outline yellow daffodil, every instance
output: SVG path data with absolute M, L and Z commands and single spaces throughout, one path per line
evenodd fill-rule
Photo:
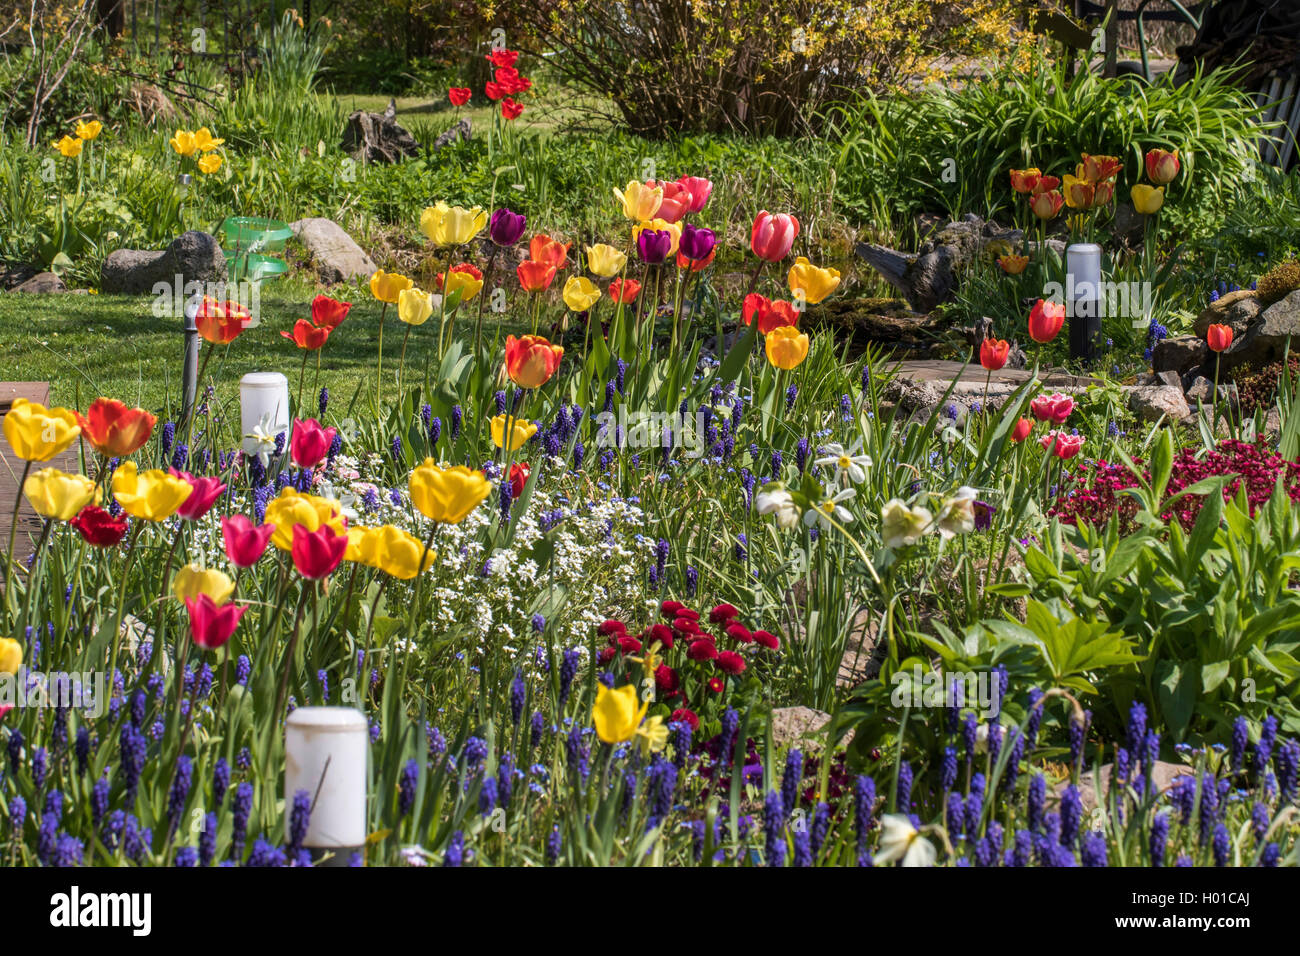
M 487 225 L 488 215 L 481 207 L 475 206 L 469 209 L 459 206 L 452 207 L 441 201 L 432 206 L 425 208 L 420 218 L 420 231 L 437 246 L 462 245 L 469 242 Z
M 198 143 L 194 132 L 182 129 L 176 132 L 168 142 L 175 152 L 184 157 L 192 156 L 198 149 Z
M 800 256 L 789 270 L 788 283 L 790 290 L 796 296 L 802 294 L 803 301 L 809 304 L 816 304 L 821 302 L 837 288 L 841 279 L 841 272 L 832 268 L 821 268 L 813 265 L 806 257 Z
M 424 515 L 434 521 L 446 524 L 459 523 L 481 503 L 491 491 L 491 485 L 482 472 L 461 465 L 442 468 L 430 457 L 413 471 L 409 481 L 411 503 Z
M 770 364 L 783 370 L 792 370 L 802 363 L 808 354 L 810 342 L 807 335 L 800 332 L 796 326 L 781 326 L 769 332 L 765 338 L 765 351 Z
M 82 152 L 83 146 L 83 141 L 78 138 L 65 135 L 53 145 L 65 158 L 75 158 Z
M 47 461 L 68 448 L 80 433 L 75 414 L 70 410 L 59 407 L 47 409 L 43 406 L 23 398 L 15 398 L 3 421 L 3 430 L 6 438 L 17 457 L 27 461 Z
M 224 144 L 225 140 L 221 138 L 214 138 L 207 127 L 202 127 L 193 133 L 195 145 L 197 149 L 203 152 L 211 152 Z
M 505 436 L 506 418 L 504 414 L 493 417 L 490 424 L 493 443 L 498 447 L 509 451 L 518 449 L 536 433 L 538 429 L 537 425 L 530 421 L 513 418 L 509 446 L 505 449 Z
M 426 551 L 424 543 L 408 533 L 389 524 L 378 528 L 368 529 L 358 545 L 361 562 L 402 580 L 410 580 L 431 567 L 436 556 L 432 550 Z
M 97 484 L 84 475 L 66 473 L 54 468 L 46 468 L 29 475 L 24 484 L 23 491 L 35 511 L 42 516 L 63 521 L 70 520 L 87 505 L 98 501 L 99 495 Z
M 612 246 L 605 244 L 599 244 L 586 247 L 587 267 L 589 271 L 598 276 L 605 278 L 609 278 L 621 273 L 625 266 L 627 258 L 624 253 Z
M 21 667 L 23 659 L 23 650 L 21 644 L 16 640 L 9 638 L 0 638 L 0 674 L 16 674 Z
M 1136 184 L 1131 189 L 1131 198 L 1135 209 L 1138 213 L 1147 215 L 1156 213 L 1162 206 L 1164 199 L 1164 188 L 1160 186 L 1154 187 L 1144 184 Z
M 340 535 L 346 534 L 346 524 L 337 501 L 299 492 L 291 487 L 285 487 L 278 496 L 266 506 L 264 521 L 276 527 L 271 539 L 276 547 L 287 552 L 292 549 L 294 527 L 301 524 L 308 533 L 317 531 L 323 526 L 328 526 Z
M 201 595 L 206 595 L 218 606 L 226 604 L 234 593 L 234 582 L 224 573 L 218 569 L 206 568 L 190 563 L 179 569 L 173 577 L 172 592 L 179 600 L 196 599 Z
M 414 284 L 411 279 L 397 273 L 386 273 L 379 269 L 369 280 L 369 287 L 372 294 L 379 301 L 391 304 L 397 303 L 401 292 L 412 288 Z
M 661 715 L 656 715 L 646 719 L 637 729 L 635 734 L 637 743 L 643 757 L 647 757 L 651 753 L 659 752 L 664 749 L 668 741 L 668 729 Z
M 624 214 L 628 218 L 638 222 L 652 219 L 658 211 L 663 200 L 663 186 L 648 187 L 642 182 L 634 180 L 628 183 L 623 191 L 613 187 L 613 195 L 620 204 Z
M 96 120 L 80 121 L 75 125 L 75 133 L 78 138 L 84 141 L 89 141 L 98 137 L 102 131 L 102 124 Z
M 572 276 L 566 281 L 562 294 L 565 304 L 574 312 L 588 312 L 602 294 L 600 289 L 589 279 L 584 276 Z
M 407 325 L 420 326 L 433 314 L 433 299 L 431 295 L 417 288 L 412 287 L 401 291 L 398 295 L 397 302 L 398 318 Z
M 158 521 L 171 517 L 192 492 L 193 488 L 189 483 L 160 469 L 155 469 L 139 472 L 134 461 L 127 460 L 119 465 L 112 478 L 112 489 L 115 497 L 126 513 L 143 520 Z
M 223 161 L 221 156 L 216 154 L 203 155 L 198 159 L 196 164 L 199 170 L 205 174 L 212 174 L 219 170 Z
M 635 735 L 644 718 L 649 705 L 648 701 L 639 704 L 635 685 L 629 684 L 613 690 L 598 683 L 596 700 L 592 712 L 592 719 L 597 735 L 601 741 L 610 744 L 622 743 L 631 740 Z

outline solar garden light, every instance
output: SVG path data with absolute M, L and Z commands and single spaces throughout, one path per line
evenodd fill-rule
M 1067 265 L 1066 297 L 1069 316 L 1069 353 L 1071 358 L 1084 360 L 1089 363 L 1095 360 L 1098 340 L 1101 336 L 1101 246 L 1091 243 L 1076 243 L 1068 246 L 1066 251 Z
M 290 427 L 288 379 L 283 374 L 276 372 L 252 372 L 243 376 L 240 381 L 241 421 L 242 447 L 246 454 L 256 454 L 261 450 L 255 432 L 260 428 L 262 434 L 273 436 L 285 432 L 285 448 L 288 444 Z
M 182 413 L 179 420 L 184 425 L 189 421 L 195 407 L 197 385 L 199 350 L 199 338 L 196 323 L 196 317 L 202 302 L 202 295 L 197 292 L 187 300 L 183 310 L 184 361 L 182 371 Z
M 318 864 L 324 866 L 348 866 L 353 852 L 361 851 L 366 839 L 366 807 L 368 728 L 365 716 L 355 708 L 339 706 L 310 706 L 297 708 L 287 717 L 285 733 L 285 807 L 287 834 L 295 794 L 301 789 L 311 796 L 310 824 L 302 843 Z

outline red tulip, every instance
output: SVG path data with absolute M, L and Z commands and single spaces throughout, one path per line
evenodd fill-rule
M 1230 326 L 1222 324 L 1210 324 L 1207 329 L 1207 344 L 1212 351 L 1220 353 L 1228 349 L 1233 341 L 1233 331 Z
M 610 284 L 608 292 L 612 301 L 622 304 L 629 304 L 635 301 L 641 289 L 640 283 L 635 280 L 629 279 L 616 278 Z
M 534 293 L 546 290 L 554 280 L 556 273 L 556 266 L 532 260 L 528 260 L 519 264 L 516 271 L 521 286 L 526 292 Z
M 1010 344 L 1004 340 L 990 339 L 983 340 L 980 347 L 980 364 L 989 372 L 999 370 L 1005 366 L 1008 359 Z
M 510 97 L 506 97 L 501 104 L 501 114 L 505 120 L 513 120 L 518 118 L 524 110 L 523 104 L 517 102 Z
M 1032 308 L 1028 322 L 1028 329 L 1030 337 L 1035 341 L 1044 344 L 1051 342 L 1059 333 L 1064 323 L 1065 315 L 1065 305 L 1047 300 L 1039 299 Z
M 284 331 L 279 332 L 282 336 L 293 341 L 298 348 L 310 351 L 319 349 L 324 345 L 330 334 L 330 329 L 316 326 L 306 319 L 299 319 L 295 324 L 292 332 Z
M 215 477 L 196 477 L 189 473 L 170 468 L 169 472 L 173 477 L 180 478 L 191 486 L 191 493 L 177 509 L 176 514 L 186 520 L 197 520 L 207 514 L 215 502 L 226 489 L 227 485 Z
M 746 325 L 750 325 L 757 318 L 760 332 L 765 335 L 779 327 L 797 325 L 799 313 L 790 302 L 779 300 L 772 301 L 754 292 L 747 296 L 742 306 L 742 318 Z
M 229 344 L 243 331 L 247 322 L 251 320 L 251 314 L 247 309 L 237 303 L 229 301 L 221 302 L 205 296 L 195 318 L 196 327 L 200 335 L 206 340 L 214 344 L 221 345 Z
M 220 518 L 225 552 L 231 563 L 238 567 L 245 568 L 250 567 L 257 563 L 267 549 L 268 543 L 275 529 L 275 525 L 270 522 L 255 526 L 247 516 L 239 514 Z
M 691 259 L 686 256 L 679 250 L 676 259 L 676 264 L 679 269 L 688 269 L 692 272 L 698 272 L 703 270 L 713 263 L 718 247 L 714 246 L 703 259 Z
M 529 252 L 529 258 L 533 261 L 552 266 L 558 270 L 566 268 L 568 264 L 566 255 L 573 243 L 562 243 L 544 234 L 539 234 L 530 239 Z
M 494 50 L 484 58 L 498 68 L 509 68 L 514 66 L 519 56 L 519 51 L 513 50 Z
M 308 531 L 302 524 L 294 525 L 291 553 L 295 567 L 302 576 L 308 579 L 317 580 L 327 577 L 340 565 L 347 550 L 348 534 L 340 534 L 327 525 L 322 525 L 316 532 Z
M 306 469 L 315 468 L 326 456 L 337 433 L 336 429 L 323 427 L 316 419 L 294 420 L 290 445 L 291 458 L 298 467 Z
M 1040 443 L 1045 450 L 1049 450 L 1055 456 L 1062 459 L 1069 459 L 1078 454 L 1085 439 L 1079 435 L 1073 435 L 1053 429 L 1040 439 Z
M 1023 441 L 1028 437 L 1032 430 L 1033 424 L 1029 419 L 1019 418 L 1011 433 L 1011 437 L 1012 441 L 1018 443 Z
M 678 178 L 677 183 L 684 187 L 691 194 L 691 201 L 688 212 L 699 213 L 707 203 L 712 193 L 713 185 L 711 181 L 702 177 L 685 176 Z
M 325 295 L 317 295 L 311 304 L 311 321 L 315 326 L 332 331 L 342 323 L 350 311 L 351 303 L 347 302 L 341 302 Z
M 513 464 L 510 470 L 509 480 L 510 480 L 512 498 L 518 498 L 522 494 L 530 475 L 530 466 L 527 462 Z
M 506 90 L 498 83 L 494 81 L 488 81 L 485 85 L 485 95 L 494 102 L 502 99 L 506 94 Z
M 192 639 L 199 647 L 208 650 L 216 650 L 223 646 L 233 634 L 247 607 L 231 603 L 219 606 L 206 594 L 201 594 L 196 598 L 186 598 L 185 603 L 189 613 Z
M 525 388 L 536 388 L 546 383 L 558 369 L 564 353 L 563 347 L 550 343 L 544 336 L 526 335 L 518 339 L 508 334 L 505 345 L 505 366 L 508 376 L 515 384 Z
M 451 87 L 448 92 L 449 99 L 452 104 L 457 107 L 462 107 L 470 100 L 472 93 L 471 88 L 461 88 Z
M 126 518 L 114 517 L 107 511 L 94 505 L 88 505 L 75 516 L 70 523 L 81 535 L 86 542 L 97 547 L 109 547 L 117 545 L 123 538 L 128 528 Z
M 778 262 L 787 256 L 799 231 L 799 222 L 794 216 L 782 213 L 772 214 L 764 210 L 759 213 L 754 222 L 751 235 L 751 249 L 758 257 L 769 262 Z
M 1030 402 L 1030 409 L 1032 413 L 1039 421 L 1050 422 L 1057 425 L 1062 425 L 1068 419 L 1074 408 L 1074 400 L 1068 395 L 1061 393 L 1057 393 L 1050 395 L 1038 395 Z
M 646 183 L 647 187 L 652 189 L 659 185 L 663 190 L 663 199 L 655 217 L 670 223 L 678 223 L 691 209 L 693 197 L 689 189 L 679 181 L 672 181 L 657 183 L 651 180 Z
M 155 416 L 140 408 L 129 408 L 119 400 L 102 397 L 92 402 L 85 417 L 77 413 L 76 418 L 82 434 L 96 450 L 107 457 L 125 457 L 135 452 L 147 442 L 156 421 Z

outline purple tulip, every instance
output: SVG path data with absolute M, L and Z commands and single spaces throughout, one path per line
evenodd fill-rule
M 503 247 L 512 246 L 519 241 L 525 231 L 526 223 L 526 217 L 503 207 L 493 212 L 489 224 L 489 236 L 496 245 Z
M 672 246 L 672 234 L 666 230 L 642 229 L 637 238 L 638 249 L 641 259 L 646 263 L 654 265 L 663 263 L 670 253 Z
M 679 248 L 683 256 L 693 261 L 701 261 L 707 259 L 714 249 L 716 244 L 716 235 L 712 230 L 688 224 L 683 227 Z

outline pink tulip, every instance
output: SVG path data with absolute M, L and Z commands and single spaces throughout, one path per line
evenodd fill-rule
M 660 184 L 663 188 L 663 199 L 655 217 L 670 223 L 677 223 L 689 212 L 693 200 L 693 196 L 687 187 L 678 182 L 664 182 Z
M 325 458 L 336 435 L 336 429 L 322 427 L 316 419 L 294 420 L 290 446 L 291 458 L 298 467 L 306 469 L 314 468 Z
M 1071 414 L 1074 408 L 1074 402 L 1071 397 L 1062 393 L 1057 393 L 1050 395 L 1041 395 L 1034 398 L 1030 404 L 1031 413 L 1040 421 L 1049 422 L 1058 425 L 1064 424 Z
M 1044 449 L 1062 459 L 1070 459 L 1078 454 L 1085 440 L 1083 436 L 1068 434 L 1062 431 L 1051 430 L 1039 440 Z
M 254 525 L 250 519 L 242 514 L 222 518 L 221 522 L 225 551 L 232 564 L 242 568 L 251 567 L 261 558 L 275 529 L 275 524 L 269 523 Z
M 683 176 L 676 181 L 690 193 L 691 197 L 689 212 L 694 213 L 700 212 L 708 202 L 713 188 L 712 182 L 706 178 L 691 176 Z
M 340 534 L 328 525 L 322 525 L 316 532 L 309 531 L 302 525 L 295 525 L 293 529 L 292 557 L 295 567 L 304 578 L 318 580 L 329 576 L 341 563 L 347 550 L 348 534 Z
M 769 262 L 778 262 L 788 255 L 799 232 L 799 223 L 794 216 L 782 213 L 772 214 L 765 210 L 760 212 L 754 221 L 751 238 L 751 248 L 758 257 Z
M 192 491 L 176 512 L 182 519 L 193 521 L 205 516 L 228 486 L 215 477 L 206 477 L 198 478 L 188 473 L 169 467 L 169 473 L 174 477 L 179 478 L 191 486 Z
M 199 647 L 208 650 L 216 650 L 225 644 L 232 635 L 247 607 L 234 604 L 216 605 L 208 595 L 200 594 L 197 599 L 186 598 L 185 603 L 189 612 L 192 638 Z

